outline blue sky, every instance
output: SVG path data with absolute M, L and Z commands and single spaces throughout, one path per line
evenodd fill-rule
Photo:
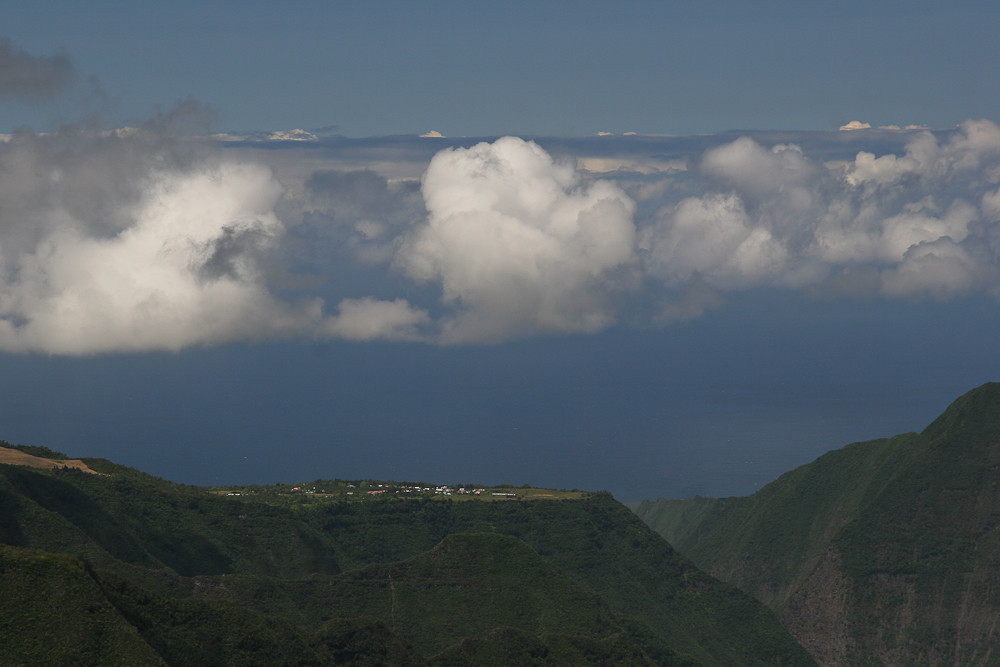
M 600 131 L 685 134 L 737 129 L 832 129 L 857 117 L 873 124 L 952 126 L 968 118 L 991 117 L 1000 97 L 987 71 L 1000 56 L 995 37 L 1000 11 L 992 2 L 738 2 L 730 1 L 626 2 L 611 6 L 604 2 L 369 2 L 249 2 L 43 2 L 5 9 L 4 33 L 34 55 L 48 55 L 61 50 L 72 57 L 83 77 L 97 77 L 115 122 L 145 118 L 189 95 L 218 111 L 220 126 L 228 130 L 266 130 L 336 126 L 348 137 L 439 131 L 449 136 L 590 135 Z M 36 128 L 43 119 L 76 120 L 79 110 L 63 105 L 60 115 L 24 107 L 0 111 L 0 126 L 26 123 Z
M 922 428 L 962 392 L 1000 377 L 995 345 L 1000 328 L 1000 90 L 990 84 L 1000 10 L 988 3 L 767 3 L 573 3 L 287 4 L 251 3 L 44 3 L 8 11 L 0 46 L 0 346 L 0 438 L 119 461 L 177 481 L 207 484 L 291 481 L 328 477 L 547 485 L 610 490 L 625 501 L 660 496 L 744 494 L 835 446 Z

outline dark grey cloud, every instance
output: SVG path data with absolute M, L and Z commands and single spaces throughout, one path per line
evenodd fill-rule
M 305 201 L 302 216 L 303 224 L 295 226 L 294 235 L 307 236 L 320 244 L 312 243 L 314 259 L 319 263 L 328 262 L 334 257 L 352 259 L 368 265 L 374 264 L 386 266 L 390 263 L 397 238 L 426 215 L 420 191 L 420 181 L 414 178 L 389 179 L 373 170 L 367 169 L 318 169 L 307 177 L 304 184 Z
M 229 225 L 221 227 L 220 233 L 206 243 L 203 254 L 207 257 L 198 270 L 205 280 L 216 280 L 225 279 L 240 280 L 248 277 L 247 273 L 260 262 L 261 255 L 270 243 L 270 235 L 264 230 L 255 226 L 242 226 Z
M 352 221 L 366 217 L 382 219 L 389 215 L 394 207 L 394 193 L 390 192 L 388 180 L 370 169 L 348 171 L 330 170 L 318 170 L 309 177 L 305 184 L 306 189 L 314 201 L 322 205 L 328 212 L 336 217 Z
M 67 56 L 61 55 L 46 57 L 34 56 L 15 46 L 9 38 L 0 38 L 0 100 L 22 100 L 32 102 L 48 100 L 64 90 L 73 82 L 77 74 L 75 67 Z

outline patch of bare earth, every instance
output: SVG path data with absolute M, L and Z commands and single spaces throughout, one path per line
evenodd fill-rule
M 63 469 L 68 468 L 75 469 L 92 474 L 99 474 L 79 459 L 67 459 L 59 460 L 37 457 L 15 449 L 0 447 L 0 464 L 19 465 L 44 469 Z

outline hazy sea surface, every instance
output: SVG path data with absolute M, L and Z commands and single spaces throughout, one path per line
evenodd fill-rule
M 660 330 L 615 329 L 598 335 L 539 338 L 500 346 L 436 347 L 413 344 L 244 344 L 171 353 L 72 358 L 0 355 L 0 370 L 8 380 L 0 392 L 0 439 L 46 446 L 77 456 L 102 456 L 175 481 L 199 484 L 266 483 L 331 478 L 386 478 L 454 483 L 507 483 L 609 490 L 624 502 L 657 497 L 743 495 L 833 448 L 857 441 L 922 429 L 959 394 L 1000 376 L 995 340 L 1000 340 L 1000 310 L 988 299 L 938 304 L 844 304 L 769 293 L 753 295 L 695 321 Z

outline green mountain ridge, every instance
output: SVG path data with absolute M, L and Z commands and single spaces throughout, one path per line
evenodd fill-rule
M 0 464 L 0 580 L 3 584 L 0 620 L 0 663 L 32 665 L 94 664 L 115 665 L 535 664 L 539 665 L 654 664 L 814 664 L 768 609 L 748 595 L 701 572 L 607 493 L 577 494 L 579 498 L 494 501 L 429 497 L 406 499 L 381 494 L 361 501 L 315 497 L 307 504 L 283 505 L 284 499 L 232 497 L 159 479 L 101 459 L 82 459 L 95 473 Z M 67 458 L 35 448 L 30 453 L 54 459 Z
M 849 445 L 789 472 L 749 497 L 645 501 L 634 509 L 643 520 L 706 571 L 749 592 L 779 614 L 784 625 L 821 664 L 1000 664 L 1000 580 L 1000 384 L 991 383 L 967 392 L 922 432 Z

